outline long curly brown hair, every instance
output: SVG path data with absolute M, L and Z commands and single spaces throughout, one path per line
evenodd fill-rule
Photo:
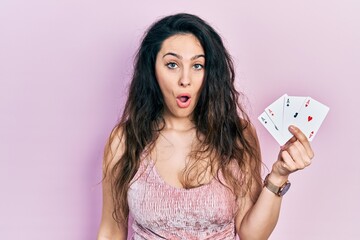
M 126 223 L 129 212 L 127 200 L 127 194 L 132 180 L 138 170 L 141 159 L 141 155 L 145 149 L 151 149 L 165 124 L 163 117 L 164 105 L 162 94 L 155 76 L 155 60 L 164 40 L 176 34 L 192 34 L 197 37 L 205 52 L 205 75 L 204 82 L 198 102 L 193 113 L 193 122 L 196 127 L 196 132 L 201 144 L 188 156 L 192 161 L 184 170 L 182 183 L 185 188 L 199 187 L 199 182 L 194 181 L 194 170 L 198 176 L 202 174 L 195 170 L 198 163 L 206 157 L 208 164 L 204 171 L 209 167 L 215 178 L 219 179 L 219 172 L 224 176 L 227 185 L 239 199 L 250 191 L 253 202 L 259 193 L 251 190 L 261 185 L 261 178 L 260 174 L 261 162 L 257 139 L 251 128 L 250 119 L 239 102 L 240 93 L 234 87 L 235 74 L 232 59 L 224 46 L 221 38 L 212 27 L 199 17 L 189 14 L 181 13 L 163 18 L 153 24 L 145 34 L 135 59 L 134 71 L 127 100 L 122 117 L 114 129 L 105 148 L 105 154 L 104 159 L 112 159 L 113 165 L 108 173 L 110 161 L 105 161 L 104 179 L 108 177 L 110 178 L 114 208 L 113 217 L 119 223 Z M 123 154 L 115 160 L 111 147 L 114 137 L 117 137 L 118 133 L 122 136 Z M 239 170 L 234 172 L 234 168 Z

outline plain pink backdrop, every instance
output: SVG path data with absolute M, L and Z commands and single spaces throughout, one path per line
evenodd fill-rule
M 188 1 L 118 1 L 70 0 L 64 1 L 42 0 L 1 0 L 0 5 L 0 229 L 1 239 L 54 240 L 84 240 L 95 239 L 101 215 L 101 166 L 103 147 L 109 133 L 119 117 L 125 100 L 127 86 L 131 75 L 133 57 L 144 30 L 155 20 L 162 16 L 183 11 L 199 15 L 210 23 L 220 32 L 236 63 L 238 87 L 248 96 L 247 104 L 250 114 L 256 125 L 262 148 L 263 158 L 269 169 L 276 158 L 279 148 L 277 144 L 256 119 L 266 106 L 282 94 L 311 96 L 330 107 L 330 112 L 313 143 L 316 157 L 311 167 L 291 176 L 292 188 L 284 198 L 280 219 L 271 240 L 312 240 L 359 239 L 360 188 L 359 129 L 359 106 L 357 82 L 360 78 L 360 3 L 354 0 L 334 1 L 212 1 L 206 0 Z

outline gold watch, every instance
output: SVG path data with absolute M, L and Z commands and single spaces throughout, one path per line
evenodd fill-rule
M 282 197 L 289 189 L 291 185 L 292 184 L 288 181 L 287 181 L 281 186 L 280 187 L 275 185 L 268 180 L 270 174 L 268 174 L 264 180 L 264 187 L 265 187 L 276 195 L 280 197 Z

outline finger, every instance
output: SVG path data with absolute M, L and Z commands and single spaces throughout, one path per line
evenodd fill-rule
M 306 151 L 306 152 L 310 159 L 312 159 L 314 156 L 314 154 L 310 144 L 307 138 L 304 134 L 300 129 L 293 125 L 291 125 L 290 127 L 289 125 L 289 130 L 294 136 L 304 147 Z
M 297 141 L 296 137 L 294 136 L 288 140 L 283 146 L 280 146 L 281 151 L 282 150 L 286 150 L 293 142 Z
M 294 142 L 287 150 L 289 153 L 289 154 L 295 163 L 298 169 L 303 169 L 312 163 L 311 162 L 311 161 L 305 150 L 304 146 L 298 141 Z
M 297 144 L 296 143 L 296 142 L 291 145 L 290 145 L 286 151 L 288 152 L 291 158 L 294 162 L 297 169 L 301 169 L 305 168 L 305 161 L 304 163 L 302 155 L 297 145 L 301 145 L 298 141 Z
M 297 167 L 290 154 L 287 150 L 285 150 L 280 153 L 282 160 L 282 166 L 288 170 L 289 172 L 293 172 L 297 170 Z
M 305 164 L 305 166 L 309 166 L 311 163 L 311 159 L 309 155 L 308 155 L 306 150 L 304 146 L 305 145 L 303 145 L 298 141 L 293 144 L 298 148 L 298 149 L 302 157 L 302 160 Z

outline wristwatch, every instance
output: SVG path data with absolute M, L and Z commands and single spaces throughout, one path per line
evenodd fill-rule
M 264 180 L 264 187 L 265 187 L 272 192 L 278 196 L 281 197 L 288 191 L 291 185 L 292 184 L 288 181 L 287 181 L 281 186 L 280 187 L 275 185 L 268 180 L 268 178 L 270 174 L 268 174 Z

